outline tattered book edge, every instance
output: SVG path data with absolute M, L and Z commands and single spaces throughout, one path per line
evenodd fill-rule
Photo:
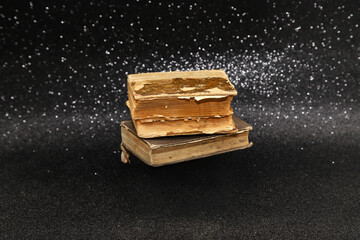
M 192 140 L 182 142 L 178 143 L 170 144 L 156 145 L 152 144 L 144 138 L 139 137 L 136 132 L 135 132 L 131 129 L 124 123 L 127 121 L 123 121 L 122 123 L 121 121 L 121 126 L 125 128 L 126 130 L 130 132 L 136 136 L 148 145 L 152 150 L 166 147 L 179 146 L 203 141 L 213 139 L 220 137 L 224 137 L 224 136 L 236 134 L 240 134 L 244 132 L 252 130 L 252 128 L 250 125 L 247 127 L 243 128 L 240 130 L 234 133 L 222 134 L 210 135 L 206 135 L 206 137 L 204 138 L 196 138 Z M 130 122 L 130 119 L 129 121 L 126 122 Z
M 129 87 L 128 91 L 133 91 L 133 96 L 135 100 L 151 100 L 167 98 L 172 97 L 176 98 L 181 97 L 200 97 L 200 98 L 208 96 L 208 97 L 221 96 L 227 95 L 228 96 L 237 96 L 237 91 L 233 84 L 229 79 L 226 73 L 221 69 L 215 69 L 213 70 L 184 71 L 162 72 L 145 73 L 129 74 L 127 82 Z M 212 90 L 216 92 L 209 92 L 210 88 L 206 91 L 191 93 L 174 93 L 168 94 L 164 93 L 160 94 L 144 95 L 136 93 L 131 83 L 141 82 L 147 80 L 156 81 L 173 80 L 171 79 L 184 78 L 184 79 L 191 78 L 198 78 L 200 79 L 207 78 L 215 77 L 222 78 L 227 81 L 227 82 L 232 89 L 226 91 L 219 89 L 216 91 L 214 89 Z M 205 77 L 201 74 L 205 73 L 205 72 L 219 75 L 219 74 L 222 76 L 211 76 Z M 157 75 L 157 79 L 153 79 L 148 77 L 153 75 Z M 135 79 L 140 76 L 146 76 L 145 78 Z M 200 74 L 200 76 L 196 76 L 196 74 Z M 190 76 L 193 74 L 195 74 L 194 76 Z
M 234 133 L 222 134 L 211 135 L 209 134 L 208 136 L 207 134 L 205 138 L 196 138 L 192 140 L 176 143 L 170 144 L 156 145 L 152 144 L 145 139 L 142 139 L 152 150 L 169 147 L 185 145 L 209 140 L 227 136 L 231 135 L 240 134 L 246 131 L 244 130 L 240 131 L 238 131 Z
M 160 94 L 154 95 L 146 95 L 146 96 L 135 93 L 133 95 L 135 100 L 139 101 L 146 100 L 152 100 L 163 99 L 174 98 L 178 99 L 185 98 L 197 98 L 199 99 L 207 97 L 208 98 L 217 98 L 220 96 L 222 97 L 227 96 L 225 97 L 231 96 L 235 96 L 237 95 L 237 91 L 227 91 L 226 93 L 219 91 L 220 92 L 206 93 L 190 93 L 186 94 L 182 93 Z

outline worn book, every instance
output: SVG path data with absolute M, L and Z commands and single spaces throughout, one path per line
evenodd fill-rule
M 147 164 L 154 167 L 197 159 L 250 147 L 252 144 L 248 139 L 249 131 L 253 129 L 249 124 L 237 117 L 233 116 L 233 120 L 237 128 L 236 133 L 206 135 L 206 134 L 197 135 L 165 137 L 146 139 L 139 137 L 132 121 L 123 121 L 121 124 L 121 132 L 122 140 L 121 147 L 123 151 L 122 154 L 122 161 L 127 162 L 129 158 L 129 152 L 133 153 L 134 155 Z
M 127 81 L 128 91 L 128 98 L 127 105 L 129 108 L 134 125 L 139 137 L 146 138 L 180 135 L 227 133 L 236 132 L 237 130 L 232 118 L 233 112 L 230 106 L 233 97 L 238 93 L 229 80 L 225 72 L 221 70 L 203 70 L 201 71 L 182 71 L 130 74 Z

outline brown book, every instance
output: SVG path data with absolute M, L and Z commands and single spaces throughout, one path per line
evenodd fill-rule
M 127 106 L 129 107 L 133 122 L 139 136 L 143 138 L 151 138 L 164 136 L 185 135 L 197 134 L 201 133 L 205 134 L 209 134 L 225 132 L 237 132 L 232 117 L 233 112 L 230 106 L 233 96 L 237 94 L 236 90 L 229 80 L 225 72 L 221 70 L 203 70 L 201 71 L 144 73 L 140 74 L 132 74 L 128 76 L 128 97 Z
M 165 137 L 149 139 L 140 138 L 137 134 L 132 121 L 124 121 L 121 123 L 122 147 L 122 160 L 126 163 L 130 151 L 142 161 L 151 166 L 159 166 L 181 162 L 201 158 L 223 153 L 233 151 L 250 147 L 252 144 L 248 138 L 249 131 L 253 129 L 251 126 L 237 117 L 232 116 L 237 128 L 237 133 L 205 135 L 205 134 L 198 135 Z

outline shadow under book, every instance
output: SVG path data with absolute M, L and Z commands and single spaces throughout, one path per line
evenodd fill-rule
M 233 117 L 234 122 L 238 130 L 234 133 L 224 134 L 203 134 L 199 135 L 177 136 L 154 138 L 140 138 L 137 134 L 132 121 L 123 121 L 121 124 L 121 132 L 122 140 L 121 147 L 123 151 L 122 154 L 122 161 L 127 163 L 129 156 L 129 152 L 133 153 L 134 155 L 147 164 L 154 167 L 186 161 L 215 155 L 251 147 L 252 145 L 248 138 L 249 132 L 253 127 L 234 115 Z

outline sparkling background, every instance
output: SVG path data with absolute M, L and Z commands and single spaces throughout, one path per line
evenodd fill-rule
M 3 226 L 1 236 L 50 236 L 56 234 L 99 237 L 165 236 L 171 237 L 173 233 L 187 237 L 288 237 L 294 232 L 300 236 L 306 231 L 310 236 L 358 237 L 360 187 L 359 122 L 360 5 L 358 1 L 227 1 L 174 3 L 153 1 L 109 2 L 80 1 L 51 3 L 36 1 L 24 1 L 21 5 L 14 2 L 0 4 L 0 71 L 1 81 L 0 100 L 1 204 Z M 232 106 L 236 114 L 254 126 L 250 136 L 255 145 L 250 149 L 157 169 L 147 167 L 135 158 L 129 166 L 121 165 L 119 146 L 121 141 L 120 122 L 130 118 L 126 105 L 126 75 L 132 73 L 156 71 L 214 69 L 224 69 L 240 94 L 234 98 Z

